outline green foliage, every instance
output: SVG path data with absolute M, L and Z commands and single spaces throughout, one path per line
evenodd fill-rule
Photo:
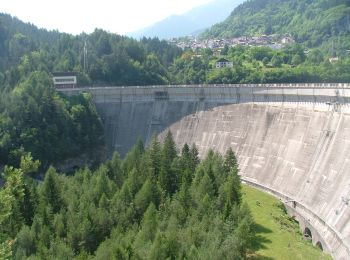
M 271 195 L 258 189 L 246 185 L 242 185 L 242 188 L 244 195 L 243 201 L 247 203 L 254 219 L 256 234 L 252 241 L 254 246 L 255 252 L 251 252 L 250 257 L 253 259 L 279 259 L 294 260 L 297 255 L 299 259 L 321 260 L 322 259 L 332 259 L 331 256 L 326 254 L 310 243 L 310 241 L 305 240 L 300 230 L 298 223 L 287 214 L 286 214 L 284 205 L 277 199 Z
M 24 81 L 17 85 L 13 91 L 9 93 L 3 93 L 7 100 L 0 109 L 0 164 L 7 164 L 18 165 L 20 157 L 26 152 L 31 152 L 34 158 L 39 159 L 42 163 L 43 168 L 47 168 L 49 164 L 57 162 L 80 153 L 89 151 L 96 147 L 103 145 L 103 131 L 101 122 L 94 106 L 90 95 L 84 94 L 71 98 L 62 97 L 54 90 L 51 78 L 44 72 L 34 72 Z
M 110 33 L 97 29 L 92 33 L 75 36 L 55 31 L 47 31 L 43 29 L 39 29 L 33 25 L 26 24 L 17 19 L 5 14 L 0 14 L 0 83 L 3 76 L 6 84 L 0 84 L 8 88 L 12 88 L 25 79 L 34 71 L 43 71 L 50 73 L 57 71 L 75 71 L 78 75 L 78 83 L 84 86 L 93 84 L 106 85 L 138 85 L 167 84 L 170 79 L 167 69 L 177 55 L 181 55 L 181 50 L 178 48 L 158 39 L 150 39 L 144 38 L 140 41 Z M 84 65 L 83 51 L 85 42 L 87 49 L 87 59 Z
M 293 44 L 280 50 L 273 50 L 267 47 L 249 47 L 237 46 L 229 48 L 228 54 L 224 57 L 234 63 L 232 68 L 211 69 L 213 68 L 218 57 L 212 56 L 202 57 L 200 62 L 204 65 L 198 68 L 193 66 L 193 60 L 187 56 L 195 55 L 191 52 L 186 52 L 179 58 L 174 63 L 171 68 L 178 84 L 193 84 L 193 80 L 187 76 L 194 74 L 188 72 L 188 68 L 190 67 L 202 76 L 200 83 L 211 84 L 249 84 L 253 83 L 257 84 L 264 83 L 303 83 L 334 82 L 345 83 L 350 81 L 350 76 L 347 70 L 350 65 L 350 59 L 349 52 L 339 56 L 339 61 L 332 64 L 327 60 L 332 57 L 323 50 L 318 48 L 307 50 L 300 44 Z
M 225 21 L 215 25 L 207 31 L 203 33 L 203 37 L 211 38 L 220 37 L 227 37 L 250 36 L 266 34 L 292 34 L 297 41 L 309 47 L 313 47 L 323 45 L 328 48 L 330 43 L 340 37 L 342 42 L 347 40 L 350 34 L 349 28 L 350 24 L 350 6 L 349 1 L 345 0 L 330 1 L 322 0 L 308 1 L 300 0 L 296 1 L 292 0 L 251 0 L 244 3 L 237 7 Z M 345 46 L 338 46 L 339 50 L 344 49 Z M 349 41 L 346 48 L 349 49 Z
M 23 157 L 20 169 L 5 167 L 6 184 L 0 191 L 2 207 L 0 208 L 1 224 L 0 234 L 1 239 L 0 255 L 5 257 L 19 259 L 27 258 L 40 259 L 91 259 L 175 259 L 202 258 L 221 259 L 233 257 L 239 259 L 244 258 L 254 233 L 249 210 L 241 204 L 240 193 L 240 185 L 236 157 L 231 149 L 224 158 L 211 150 L 203 161 L 199 162 L 197 147 L 185 145 L 180 156 L 170 133 L 168 133 L 162 145 L 155 137 L 149 148 L 145 150 L 139 141 L 123 162 L 116 153 L 111 160 L 106 162 L 93 172 L 88 169 L 81 169 L 71 176 L 59 175 L 54 168 L 49 168 L 42 183 L 26 183 L 23 174 L 38 170 L 38 163 L 32 161 L 30 156 Z M 31 216 L 26 217 L 21 210 L 24 200 L 33 203 Z M 175 185 L 167 180 L 176 180 Z M 166 175 L 162 175 L 162 171 L 166 171 Z
M 26 196 L 28 196 L 28 190 L 26 190 L 26 185 L 28 185 L 24 178 L 30 168 L 32 173 L 33 171 L 36 172 L 39 166 L 39 161 L 33 161 L 31 156 L 30 154 L 22 156 L 20 165 L 24 168 L 16 168 L 8 166 L 5 167 L 3 175 L 5 179 L 5 186 L 0 191 L 0 242 L 3 234 L 13 238 L 19 230 L 21 226 L 25 221 L 24 216 L 27 212 L 23 212 L 22 210 L 26 210 L 26 206 L 30 206 L 23 203 L 30 202 L 25 200 Z

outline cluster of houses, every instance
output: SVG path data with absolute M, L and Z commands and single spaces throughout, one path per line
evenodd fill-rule
M 185 39 L 173 39 L 169 40 L 169 43 L 174 44 L 180 48 L 184 50 L 189 49 L 195 50 L 208 48 L 215 52 L 214 53 L 218 52 L 226 46 L 233 47 L 237 45 L 250 46 L 267 46 L 273 49 L 280 49 L 287 45 L 294 43 L 295 41 L 290 34 L 280 35 L 275 34 L 273 35 L 268 35 L 254 36 L 250 37 L 246 36 L 234 38 L 222 39 L 208 39 L 200 40 L 194 37 L 189 37 Z

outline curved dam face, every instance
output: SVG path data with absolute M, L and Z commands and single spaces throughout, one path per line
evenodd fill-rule
M 198 146 L 201 157 L 211 148 L 223 154 L 230 146 L 236 151 L 243 180 L 280 198 L 285 204 L 290 214 L 298 220 L 305 235 L 312 240 L 314 244 L 321 247 L 336 259 L 350 259 L 350 229 L 350 85 L 340 84 L 310 85 L 267 85 L 195 86 L 104 88 L 77 89 L 63 90 L 65 94 L 71 95 L 81 91 L 91 92 L 98 110 L 105 124 L 107 144 L 110 152 L 118 150 L 123 156 L 140 136 L 147 142 L 155 132 L 162 138 L 170 128 L 179 148 L 185 143 L 194 143 Z

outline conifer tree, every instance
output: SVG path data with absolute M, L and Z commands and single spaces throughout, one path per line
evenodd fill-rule
M 149 259 L 160 260 L 167 259 L 168 253 L 167 255 L 166 247 L 166 243 L 165 243 L 163 235 L 158 231 L 156 235 L 156 237 L 150 249 L 149 258 Z
M 233 169 L 238 170 L 238 166 L 237 159 L 234 152 L 233 151 L 231 147 L 227 150 L 227 151 L 225 155 L 224 168 L 226 173 L 228 173 Z
M 148 161 L 149 165 L 150 176 L 153 176 L 154 178 L 158 178 L 160 172 L 161 166 L 161 146 L 156 136 L 153 136 L 148 152 L 149 162 Z
M 140 166 L 142 155 L 143 155 L 145 151 L 144 148 L 144 144 L 142 140 L 142 139 L 139 138 L 136 143 L 134 147 L 132 148 L 130 152 L 128 152 L 123 161 L 122 166 L 124 173 L 128 173 L 134 168 L 136 168 L 138 170 L 140 170 Z
M 155 205 L 152 203 L 150 203 L 145 213 L 144 214 L 142 221 L 141 229 L 137 236 L 137 239 L 140 239 L 145 242 L 148 241 L 153 241 L 157 232 L 158 226 L 158 220 L 157 211 Z
M 175 142 L 174 142 L 172 133 L 169 131 L 168 131 L 166 136 L 164 142 L 162 150 L 162 160 L 164 165 L 166 165 L 170 166 L 172 162 L 177 156 L 177 154 Z
M 118 153 L 116 152 L 114 152 L 112 159 L 107 163 L 108 171 L 108 177 L 116 183 L 117 187 L 121 188 L 123 181 L 124 183 L 124 174 L 122 168 L 122 162 Z
M 155 205 L 152 203 L 150 203 L 143 217 L 140 231 L 138 233 L 135 240 L 134 245 L 135 248 L 138 253 L 139 257 L 144 257 L 147 253 L 148 249 L 153 242 L 157 233 L 158 227 L 158 220 L 157 211 Z
M 60 186 L 56 170 L 52 167 L 50 167 L 46 173 L 43 184 L 41 188 L 41 192 L 40 193 L 42 202 L 45 203 L 41 206 L 45 207 L 48 205 L 50 205 L 52 209 L 53 213 L 58 213 L 63 205 L 63 199 L 62 201 Z
M 177 174 L 178 172 L 173 170 L 172 165 L 174 161 L 177 157 L 176 146 L 172 136 L 171 132 L 169 131 L 166 136 L 165 139 L 161 153 L 161 168 L 159 178 L 159 182 L 162 189 L 168 194 L 172 195 L 177 189 L 179 176 Z
M 197 166 L 198 165 L 200 161 L 198 155 L 198 149 L 195 144 L 193 144 L 190 151 L 191 162 L 191 166 L 193 170 L 194 171 Z
M 145 183 L 144 183 L 142 187 L 136 195 L 135 198 L 135 206 L 137 211 L 138 217 L 142 216 L 148 207 L 150 203 L 152 203 L 157 206 L 159 205 L 160 200 L 160 196 L 158 188 L 150 179 L 147 179 Z

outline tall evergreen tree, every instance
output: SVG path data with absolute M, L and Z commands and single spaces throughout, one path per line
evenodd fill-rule
M 236 171 L 238 170 L 238 166 L 237 159 L 234 152 L 233 151 L 231 147 L 226 151 L 224 165 L 224 168 L 226 173 L 228 173 L 232 170 L 234 169 Z
M 161 188 L 169 194 L 174 194 L 177 189 L 178 184 L 179 180 L 178 172 L 177 171 L 173 169 L 172 165 L 174 161 L 177 156 L 176 146 L 172 136 L 171 132 L 169 131 L 166 136 L 165 139 L 161 152 L 161 168 L 159 177 L 159 181 Z
M 41 204 L 42 209 L 43 209 L 49 205 L 52 209 L 53 213 L 58 213 L 63 205 L 63 203 L 60 186 L 61 188 L 61 186 L 58 180 L 58 178 L 56 170 L 52 167 L 50 167 L 46 173 L 45 176 L 42 186 L 40 190 L 40 198 L 43 204 L 42 206 Z
M 151 177 L 158 178 L 160 172 L 161 166 L 161 146 L 156 136 L 153 136 L 150 146 L 150 147 L 148 150 L 148 160 L 150 173 L 149 173 Z

